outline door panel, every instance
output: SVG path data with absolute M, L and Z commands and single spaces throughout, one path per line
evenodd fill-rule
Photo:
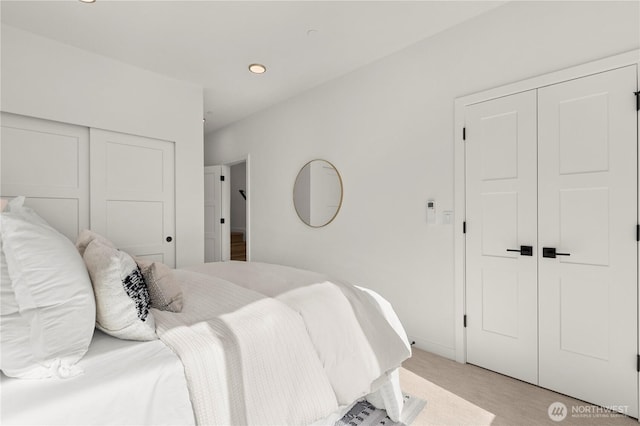
M 610 327 L 609 317 L 601 306 L 609 303 L 609 288 L 603 273 L 590 275 L 577 273 L 562 280 L 559 285 L 560 319 L 560 350 L 603 360 L 609 359 L 608 331 Z M 590 316 L 577 315 L 581 310 L 591 312 Z
M 162 192 L 164 184 L 164 171 L 165 167 L 163 159 L 165 153 L 162 146 L 139 146 L 114 142 L 106 144 L 106 156 L 108 188 L 114 191 L 134 191 L 143 193 L 154 192 Z
M 11 114 L 2 112 L 1 116 L 0 155 L 0 194 L 4 197 L 26 196 L 25 205 L 31 207 L 53 227 L 74 242 L 81 230 L 89 227 L 89 128 L 35 118 Z
M 487 265 L 482 272 L 482 331 L 489 332 L 517 339 L 518 337 L 518 284 L 519 279 L 517 268 L 507 268 L 501 267 L 493 268 Z
M 559 174 L 563 175 L 575 173 L 588 173 L 608 170 L 609 150 L 609 144 L 607 131 L 608 123 L 608 97 L 606 93 L 592 93 L 561 101 L 557 105 L 558 121 Z M 579 151 L 580 155 L 576 155 Z
M 570 255 L 547 258 L 539 257 L 540 385 L 591 402 L 606 406 L 628 406 L 628 414 L 638 416 L 638 405 L 636 361 L 637 347 L 637 243 L 635 237 L 635 227 L 637 223 L 637 116 L 633 93 L 636 89 L 636 67 L 632 66 L 539 89 L 539 254 L 545 246 Z
M 216 237 L 216 205 L 215 176 L 213 172 L 208 170 L 209 168 L 205 168 L 204 181 L 205 196 L 204 197 L 204 206 L 205 210 L 204 214 L 205 220 L 204 228 L 205 234 L 205 262 L 211 262 L 216 261 L 216 246 L 219 246 L 219 241 Z
M 518 247 L 518 242 L 517 238 L 518 234 L 518 192 L 502 192 L 500 193 L 485 193 L 480 195 L 481 207 L 481 236 L 482 248 L 481 252 L 483 256 L 494 256 L 512 259 L 513 255 L 512 252 L 507 252 L 505 248 L 505 242 L 507 247 Z
M 482 134 L 483 148 L 481 153 L 482 163 L 482 180 L 518 178 L 518 111 L 509 111 L 482 118 Z M 505 102 L 503 100 L 496 102 Z
M 175 216 L 174 169 L 174 143 L 96 129 L 90 129 L 91 207 L 91 229 L 104 235 L 119 248 L 133 255 L 161 261 L 171 267 L 175 267 Z
M 559 190 L 559 225 L 561 246 L 568 245 L 574 248 L 570 256 L 560 257 L 558 261 L 564 263 L 586 264 L 608 266 L 610 247 L 609 231 L 610 213 L 609 192 L 608 188 L 588 188 Z M 594 226 L 594 224 L 603 224 L 603 226 Z M 585 232 L 588 228 L 589 232 Z
M 107 224 L 109 232 L 109 237 L 118 242 L 118 244 L 125 247 L 162 245 L 164 235 L 163 228 L 163 203 L 150 201 L 130 201 L 108 200 L 106 203 L 106 207 Z M 118 225 L 126 222 L 127 226 L 120 226 Z M 135 233 L 131 233 L 131 228 L 136 229 Z
M 534 90 L 466 107 L 465 116 L 467 135 L 465 147 L 467 200 L 466 205 L 467 230 L 466 263 L 467 360 L 471 363 L 533 383 L 537 383 L 537 242 L 536 189 L 537 178 L 536 155 L 536 95 Z M 524 256 L 506 249 L 517 249 L 521 245 L 533 246 L 533 256 Z

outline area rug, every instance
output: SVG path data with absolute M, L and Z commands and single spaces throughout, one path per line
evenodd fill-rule
M 410 425 L 421 411 L 427 402 L 411 395 L 403 394 L 404 398 L 402 414 L 399 422 L 392 421 L 387 415 L 386 411 L 375 407 L 365 400 L 357 402 L 342 418 L 335 423 L 335 426 L 397 426 Z

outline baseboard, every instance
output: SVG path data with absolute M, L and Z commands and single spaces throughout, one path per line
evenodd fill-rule
M 415 342 L 414 347 L 426 351 L 430 352 L 435 354 L 455 361 L 455 348 L 450 347 L 430 341 L 422 339 L 409 336 L 409 342 Z

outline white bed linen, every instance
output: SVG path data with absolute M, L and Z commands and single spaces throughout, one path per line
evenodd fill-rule
M 189 271 L 175 270 L 176 279 L 183 282 L 183 310 L 179 313 L 155 312 L 158 336 L 179 355 L 184 365 L 194 409 L 198 424 L 217 425 L 298 425 L 307 424 L 337 409 L 338 404 L 300 316 L 281 302 L 221 279 Z
M 321 274 L 282 266 L 251 262 L 225 262 L 198 265 L 188 269 L 204 274 L 199 277 L 186 271 L 176 271 L 180 279 L 186 282 L 185 292 L 195 291 L 201 294 L 197 297 L 185 296 L 194 302 L 185 303 L 182 315 L 175 316 L 162 313 L 158 320 L 159 336 L 183 358 L 202 347 L 220 346 L 220 339 L 237 343 L 237 339 L 225 338 L 225 334 L 235 335 L 218 327 L 219 320 L 212 322 L 213 318 L 226 316 L 249 304 L 255 312 L 255 319 L 264 314 L 254 309 L 266 298 L 282 303 L 298 314 L 303 321 L 317 356 L 300 355 L 307 365 L 317 364 L 312 358 L 318 358 L 341 407 L 369 394 L 372 404 L 386 409 L 392 418 L 399 418 L 402 403 L 397 368 L 410 354 L 410 346 L 399 322 L 390 305 L 376 294 L 359 290 L 347 284 L 331 281 Z M 229 417 L 218 417 L 224 412 L 242 401 L 234 396 L 233 386 L 223 386 L 214 393 L 224 396 L 225 404 L 214 409 L 211 418 L 199 407 L 197 395 L 207 395 L 206 387 L 212 385 L 202 382 L 203 365 L 191 362 L 185 362 L 198 422 L 228 423 Z M 258 344 L 269 348 L 269 365 L 280 365 L 284 360 L 271 351 L 279 347 L 266 341 Z M 242 354 L 243 361 L 263 362 L 264 352 L 253 355 L 242 350 L 233 350 L 237 354 Z M 216 356 L 213 352 L 209 358 L 219 358 L 219 366 L 229 361 L 221 347 Z M 272 392 L 282 396 L 284 387 L 280 380 L 271 384 Z M 196 344 L 194 334 L 201 336 L 210 335 L 210 345 Z M 245 390 L 265 385 L 255 381 L 248 383 L 246 376 L 243 382 Z M 211 382 L 220 387 L 225 373 L 221 371 Z M 275 323 L 285 335 L 291 325 Z M 250 420 L 252 408 L 246 406 L 243 419 Z M 288 346 L 305 339 L 300 336 L 284 343 Z M 306 393 L 298 393 L 308 397 L 309 387 L 303 387 Z M 303 424 L 318 418 L 306 417 Z M 327 408 L 332 404 L 328 399 L 323 402 Z M 316 393 L 315 400 L 322 401 L 320 395 Z M 298 366 L 289 362 L 290 370 Z M 247 300 L 242 300 L 241 294 L 249 296 Z M 327 390 L 318 384 L 315 389 Z M 268 423 L 270 419 L 263 416 L 262 420 Z M 228 327 L 231 322 L 222 320 Z
M 138 342 L 118 339 L 96 330 L 88 351 L 78 364 L 84 371 L 82 375 L 67 379 L 30 380 L 9 378 L 1 374 L 0 381 L 0 423 L 4 425 L 94 425 L 98 424 L 121 425 L 191 425 L 195 423 L 182 363 L 174 353 L 161 341 Z

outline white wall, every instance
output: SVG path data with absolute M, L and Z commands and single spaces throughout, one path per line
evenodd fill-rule
M 454 98 L 640 47 L 639 2 L 512 2 L 405 50 L 221 130 L 205 139 L 205 164 L 220 163 L 251 154 L 252 260 L 281 263 L 321 271 L 376 289 L 392 302 L 409 334 L 419 346 L 453 358 L 454 352 L 453 227 L 448 225 L 426 225 L 426 200 L 434 198 L 439 212 L 453 208 L 453 184 Z M 335 221 L 325 228 L 311 229 L 299 221 L 292 204 L 292 187 L 299 168 L 313 158 L 324 158 L 336 165 L 344 181 L 344 204 Z
M 204 257 L 203 144 L 203 99 L 202 88 L 166 77 L 4 25 L 1 34 L 1 111 L 166 140 L 175 142 L 176 156 L 176 262 L 178 266 L 202 262 Z

